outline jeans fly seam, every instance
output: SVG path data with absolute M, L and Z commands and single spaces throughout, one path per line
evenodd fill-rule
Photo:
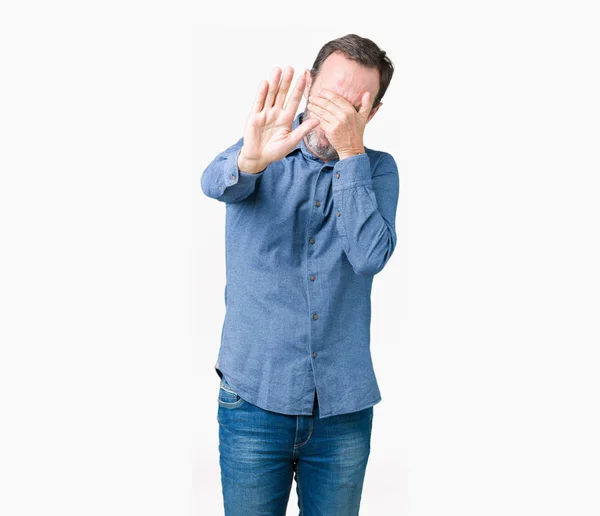
M 294 444 L 294 449 L 297 449 L 301 447 L 306 444 L 309 440 L 312 434 L 313 428 L 313 418 L 309 419 L 309 431 L 307 439 L 303 442 L 298 444 Z M 298 428 L 298 419 L 297 421 L 297 430 Z M 296 433 L 296 438 L 297 436 L 297 431 Z
M 296 429 L 294 442 L 295 444 L 298 437 L 298 427 L 299 417 L 301 416 L 296 416 Z M 293 447 L 294 450 L 296 447 L 296 445 L 294 444 Z

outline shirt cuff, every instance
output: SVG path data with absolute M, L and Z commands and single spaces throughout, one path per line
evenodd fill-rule
M 226 164 L 224 168 L 224 173 L 220 180 L 219 189 L 221 192 L 226 188 L 239 184 L 241 186 L 251 185 L 253 183 L 263 174 L 266 169 L 260 172 L 253 174 L 240 171 L 238 167 L 238 158 L 241 151 L 241 147 L 236 152 L 232 152 L 227 158 Z
M 333 169 L 333 189 L 340 189 L 353 186 L 366 185 L 372 184 L 372 173 L 369 156 L 365 153 L 346 158 L 337 162 Z

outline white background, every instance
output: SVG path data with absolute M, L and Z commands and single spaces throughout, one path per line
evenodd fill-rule
M 218 445 L 216 360 L 224 308 L 224 205 L 202 195 L 198 178 L 211 159 L 242 136 L 244 124 L 259 83 L 276 66 L 292 65 L 298 73 L 311 66 L 323 43 L 351 32 L 370 38 L 386 50 L 397 68 L 380 110 L 367 127 L 365 144 L 394 154 L 401 179 L 397 224 L 398 245 L 391 261 L 373 282 L 372 354 L 383 400 L 375 408 L 371 455 L 363 495 L 361 515 L 598 515 L 600 511 L 600 356 L 599 191 L 600 91 L 598 15 L 592 2 L 520 2 L 341 3 L 315 6 L 282 2 L 205 5 L 199 3 L 105 2 L 6 3 L 0 10 L 0 473 L 2 514 L 222 514 Z M 293 484 L 288 514 L 298 514 Z

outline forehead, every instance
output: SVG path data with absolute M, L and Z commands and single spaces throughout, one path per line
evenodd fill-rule
M 368 90 L 371 94 L 371 101 L 373 101 L 379 90 L 379 72 L 377 68 L 367 68 L 337 52 L 327 57 L 323 63 L 314 84 L 320 88 L 327 88 L 344 97 L 355 106 L 359 105 L 363 94 Z

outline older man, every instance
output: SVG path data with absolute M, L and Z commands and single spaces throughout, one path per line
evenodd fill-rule
M 241 140 L 216 156 L 201 175 L 201 188 L 207 196 L 226 203 L 226 254 L 225 317 L 218 359 L 214 367 L 220 379 L 218 407 L 220 466 L 226 516 L 285 515 L 294 473 L 301 515 L 349 516 L 358 514 L 369 452 L 374 405 L 381 401 L 370 353 L 371 290 L 373 278 L 388 262 L 396 246 L 395 220 L 399 194 L 399 174 L 391 154 L 365 147 L 363 140 L 366 125 L 382 106 L 382 98 L 392 78 L 394 67 L 384 51 L 369 39 L 350 34 L 323 45 L 311 69 L 300 75 L 290 93 L 294 70 L 275 68 L 269 81 L 261 82 Z M 305 111 L 295 116 L 303 95 L 307 101 Z

